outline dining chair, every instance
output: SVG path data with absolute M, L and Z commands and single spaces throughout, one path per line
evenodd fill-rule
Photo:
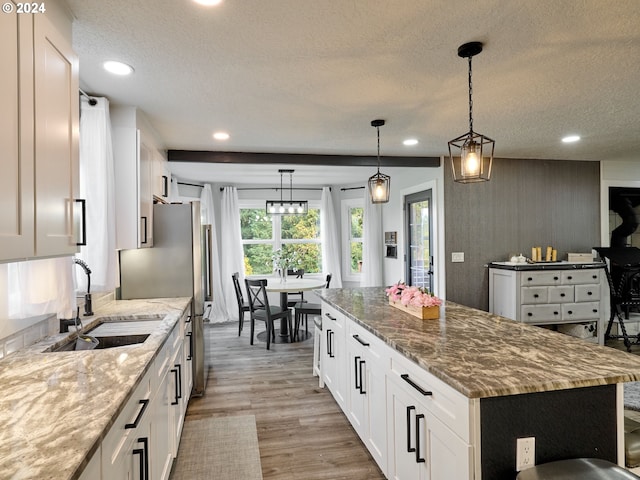
M 290 292 L 288 295 L 289 301 L 288 299 L 287 306 L 290 307 L 294 307 L 296 303 L 305 302 L 304 298 L 304 294 L 303 290 L 298 292 Z M 305 273 L 304 269 L 300 269 L 296 270 L 292 269 L 287 269 L 287 276 L 294 276 L 297 278 L 302 279 Z M 295 298 L 290 298 L 293 296 Z
M 322 309 L 321 304 L 305 302 L 299 302 L 294 305 L 295 314 L 294 331 L 294 339 L 298 334 L 300 324 L 304 319 L 306 333 L 308 333 L 308 315 L 321 315 L 321 311 Z M 325 288 L 329 288 L 332 277 L 330 272 L 326 277 Z
M 281 319 L 286 319 L 289 333 L 289 339 L 292 340 L 292 320 L 290 308 L 283 309 L 278 306 L 270 306 L 266 289 L 267 279 L 245 279 L 246 288 L 248 293 L 251 319 L 250 340 L 250 344 L 253 345 L 255 320 L 264 321 L 266 325 L 267 341 L 267 349 L 270 349 L 271 340 L 275 338 L 274 320 Z
M 235 271 L 232 276 L 236 297 L 238 306 L 239 320 L 239 324 L 238 335 L 240 336 L 243 329 L 244 319 L 244 315 L 246 312 L 250 312 L 250 307 L 249 303 L 245 302 L 242 292 L 239 280 L 239 273 Z

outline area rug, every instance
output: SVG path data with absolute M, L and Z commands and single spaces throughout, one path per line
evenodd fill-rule
M 217 417 L 185 421 L 175 467 L 170 480 L 263 480 L 262 474 L 256 425 L 254 414 L 243 416 Z
M 632 410 L 640 411 L 640 382 L 630 382 L 624 384 L 623 388 L 624 392 L 624 408 Z

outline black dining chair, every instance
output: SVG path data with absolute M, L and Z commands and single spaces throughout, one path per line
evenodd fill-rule
M 232 275 L 233 282 L 237 301 L 239 317 L 239 324 L 238 335 L 240 336 L 243 329 L 244 319 L 244 315 L 246 312 L 250 312 L 250 307 L 249 303 L 245 302 L 242 292 L 239 280 L 239 273 L 235 271 Z
M 294 308 L 295 312 L 294 333 L 294 338 L 297 337 L 300 325 L 303 320 L 305 324 L 305 332 L 308 333 L 308 315 L 321 315 L 321 304 L 304 302 L 295 303 Z M 332 277 L 332 274 L 328 273 L 326 279 L 325 288 L 329 288 Z
M 253 345 L 254 332 L 256 320 L 264 321 L 266 325 L 267 341 L 267 349 L 270 349 L 271 340 L 275 338 L 274 320 L 281 319 L 286 319 L 289 333 L 289 339 L 292 340 L 292 320 L 290 308 L 283 309 L 278 306 L 270 306 L 266 289 L 267 279 L 259 279 L 253 280 L 249 279 L 245 279 L 246 288 L 248 293 L 251 319 L 251 323 L 250 344 Z
M 288 298 L 287 307 L 294 307 L 297 303 L 301 302 L 305 302 L 304 298 L 304 294 L 303 290 L 298 292 L 292 292 L 288 293 Z M 296 269 L 298 270 L 291 269 L 287 269 L 287 276 L 294 276 L 297 278 L 302 279 L 305 273 L 304 269 Z

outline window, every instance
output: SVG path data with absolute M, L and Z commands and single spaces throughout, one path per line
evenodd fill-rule
M 344 270 L 347 278 L 357 279 L 361 271 L 362 265 L 363 227 L 363 213 L 364 209 L 362 205 L 363 199 L 354 199 L 343 201 L 343 235 L 345 240 L 344 245 L 347 250 L 343 256 L 345 260 Z
M 320 208 L 310 203 L 308 213 L 304 215 L 267 215 L 262 202 L 259 207 L 256 203 L 245 205 L 241 204 L 240 213 L 241 232 L 244 253 L 245 275 L 267 275 L 273 273 L 272 253 L 276 250 L 282 248 L 284 252 L 296 251 L 300 260 L 299 268 L 303 268 L 306 274 L 322 273 L 320 231 Z

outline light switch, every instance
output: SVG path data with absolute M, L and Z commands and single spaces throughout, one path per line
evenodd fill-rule
M 451 262 L 458 263 L 464 262 L 464 252 L 452 252 Z

